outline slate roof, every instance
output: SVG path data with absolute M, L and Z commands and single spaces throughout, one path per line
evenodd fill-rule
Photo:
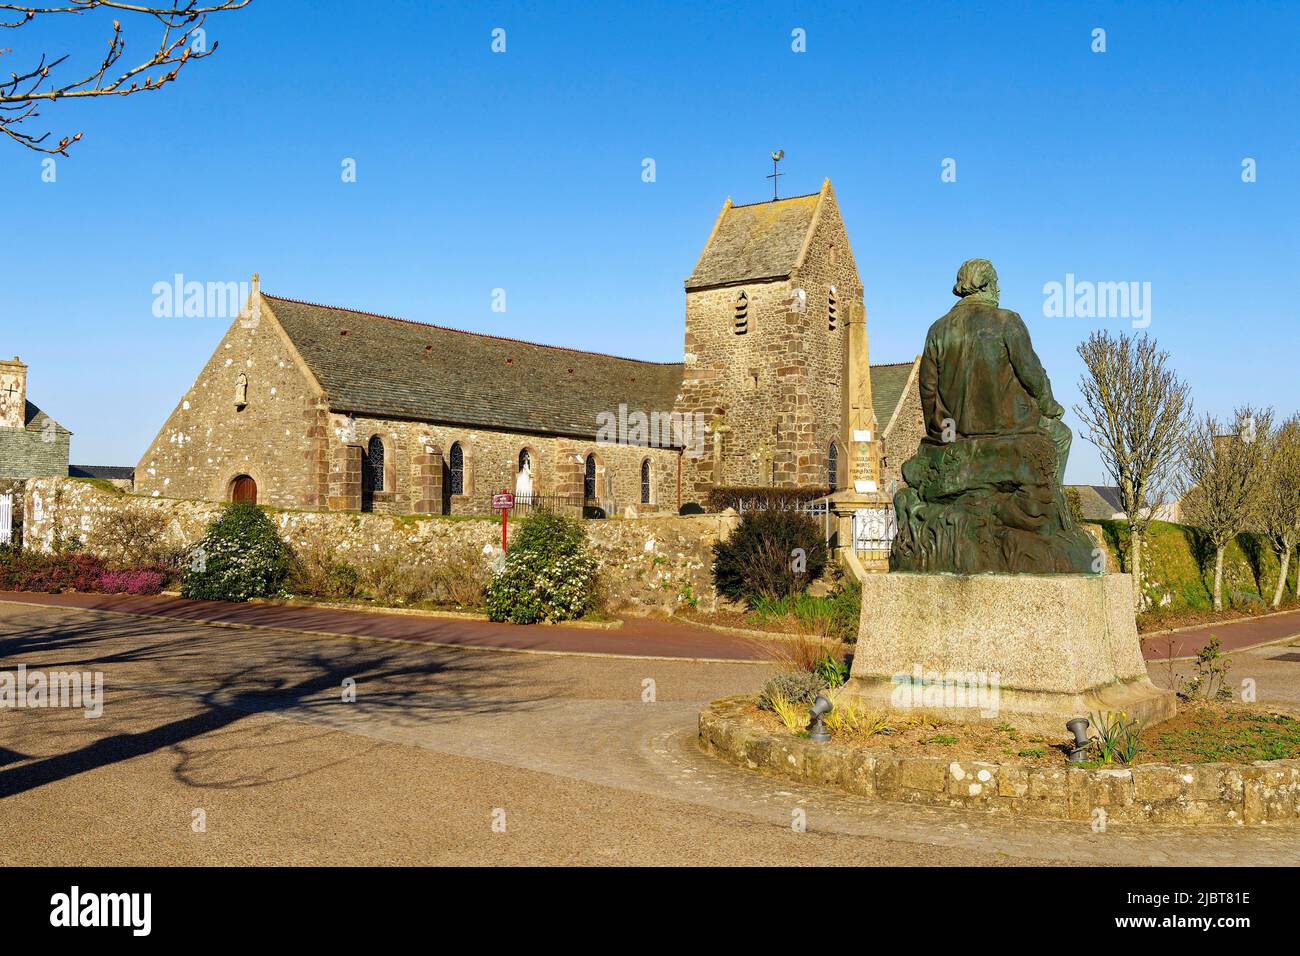
M 31 431 L 39 431 L 44 429 L 47 421 L 52 422 L 57 432 L 71 435 L 71 432 L 30 401 L 26 401 L 24 410 L 25 420 L 25 429 Z
M 1079 494 L 1081 512 L 1084 518 L 1091 521 L 1108 520 L 1125 513 L 1121 502 L 1118 488 L 1113 486 L 1073 485 L 1068 487 L 1076 489 Z
M 796 265 L 806 237 L 811 231 L 821 192 L 802 196 L 741 206 L 725 205 L 714 232 L 709 239 L 692 273 L 685 281 L 685 289 L 690 290 L 735 282 L 788 277 Z
M 873 408 L 877 421 L 877 425 L 882 433 L 888 426 L 896 408 L 901 404 L 915 361 L 900 363 L 894 363 L 870 366 L 870 372 Z
M 135 469 L 133 467 L 119 466 L 77 465 L 69 465 L 68 473 L 69 477 L 88 478 L 98 478 L 108 480 L 134 480 Z
M 594 439 L 597 431 L 597 412 L 617 412 L 621 402 L 631 411 L 671 412 L 682 384 L 682 363 L 653 363 L 463 331 L 347 309 L 319 305 L 262 294 L 274 315 L 324 390 L 332 410 L 355 414 Z

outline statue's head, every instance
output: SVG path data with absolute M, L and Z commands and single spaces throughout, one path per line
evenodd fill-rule
M 999 300 L 999 290 L 996 270 L 988 259 L 969 259 L 960 266 L 952 294 L 962 298 L 973 297 L 979 300 L 997 304 Z

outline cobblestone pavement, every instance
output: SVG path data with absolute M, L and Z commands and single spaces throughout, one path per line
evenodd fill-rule
M 1186 864 L 1274 865 L 1300 861 L 1300 834 L 1293 830 L 1228 830 L 1114 826 L 1098 835 L 1086 825 L 1001 819 L 973 813 L 879 803 L 741 771 L 703 756 L 694 746 L 696 713 L 711 698 L 752 689 L 766 672 L 764 665 L 515 654 L 325 638 L 264 629 L 229 629 L 101 612 L 0 603 L 0 658 L 5 668 L 102 670 L 106 678 L 104 716 L 92 720 L 71 709 L 0 711 L 0 863 L 478 863 L 865 864 L 869 865 Z M 356 702 L 343 700 L 354 680 Z M 802 815 L 806 833 L 791 827 Z

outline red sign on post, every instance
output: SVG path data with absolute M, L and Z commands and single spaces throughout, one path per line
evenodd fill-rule
M 507 531 L 509 510 L 513 508 L 514 502 L 514 495 L 503 489 L 502 493 L 494 494 L 492 501 L 494 509 L 500 510 L 502 515 L 502 545 L 503 555 L 507 548 Z

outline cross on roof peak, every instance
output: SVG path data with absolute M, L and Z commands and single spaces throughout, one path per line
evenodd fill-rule
M 778 177 L 785 174 L 778 172 L 778 163 L 784 156 L 784 150 L 779 148 L 770 153 L 773 163 L 773 173 L 764 178 L 773 178 L 773 201 L 777 201 L 778 197 Z

